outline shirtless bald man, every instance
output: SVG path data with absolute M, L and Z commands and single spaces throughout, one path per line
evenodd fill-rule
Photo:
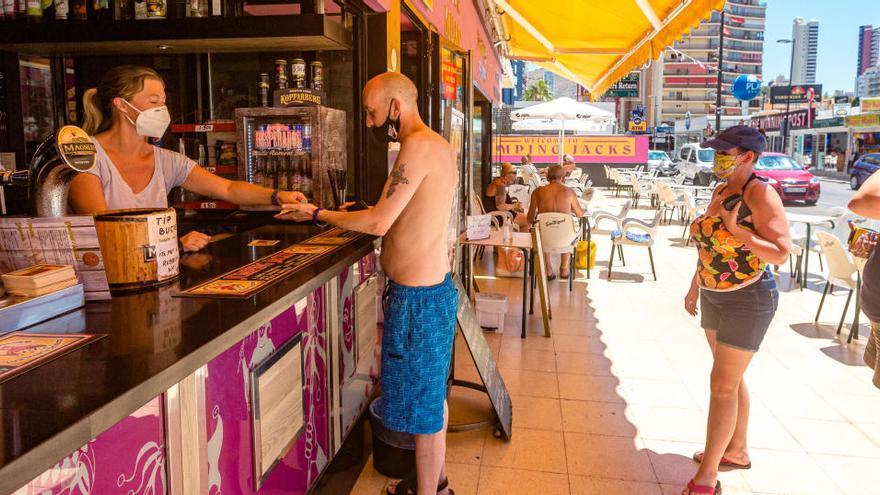
M 532 194 L 529 211 L 527 217 L 530 224 L 535 224 L 538 213 L 548 213 L 552 212 L 559 213 L 574 214 L 579 217 L 583 216 L 584 212 L 580 205 L 574 191 L 562 184 L 566 174 L 564 167 L 560 165 L 555 165 L 547 168 L 548 185 L 537 188 Z M 566 279 L 570 276 L 569 269 L 569 259 L 570 253 L 561 254 L 560 278 Z M 552 267 L 549 256 L 545 259 L 548 275 L 551 280 L 556 278 L 555 272 Z
M 364 88 L 363 97 L 367 125 L 381 141 L 400 141 L 400 151 L 378 203 L 370 209 L 355 212 L 327 211 L 310 204 L 284 205 L 286 212 L 276 218 L 303 221 L 326 222 L 349 230 L 383 236 L 381 262 L 388 279 L 386 290 L 382 350 L 383 423 L 391 430 L 410 433 L 415 436 L 417 474 L 388 489 L 388 493 L 409 494 L 449 493 L 445 470 L 447 411 L 445 397 L 458 304 L 458 294 L 452 280 L 447 249 L 447 237 L 450 209 L 437 206 L 452 204 L 458 179 L 454 151 L 447 141 L 424 124 L 418 112 L 416 86 L 402 74 L 388 72 L 371 79 Z

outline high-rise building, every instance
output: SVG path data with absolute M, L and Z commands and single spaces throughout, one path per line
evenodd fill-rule
M 719 73 L 717 69 L 721 33 L 724 33 L 723 65 L 721 74 L 722 88 L 721 115 L 741 115 L 741 103 L 730 94 L 730 86 L 735 78 L 742 74 L 754 74 L 761 77 L 766 11 L 766 4 L 760 0 L 728 0 L 725 7 L 725 19 L 722 27 L 720 12 L 713 12 L 710 18 L 673 45 L 674 50 L 667 50 L 664 56 L 664 76 L 660 107 L 664 121 L 683 118 L 688 111 L 694 117 L 705 115 L 714 116 Z M 749 108 L 760 109 L 760 102 L 758 98 L 749 102 Z
M 880 96 L 880 66 L 875 65 L 865 70 L 862 74 L 857 77 L 857 83 L 856 94 L 860 97 L 873 97 Z
M 512 73 L 511 78 L 513 81 L 513 88 L 502 88 L 502 99 L 505 105 L 511 105 L 522 98 L 522 95 L 526 88 L 525 67 L 525 62 L 520 60 L 513 60 L 509 62 Z
M 877 65 L 880 54 L 880 25 L 877 29 L 870 25 L 864 25 L 859 27 L 859 34 L 857 56 L 857 76 L 861 75 L 869 68 Z
M 818 47 L 818 38 L 819 24 L 817 20 L 813 19 L 806 21 L 800 17 L 794 18 L 792 29 L 792 84 L 796 85 L 801 84 L 816 84 L 816 62 Z

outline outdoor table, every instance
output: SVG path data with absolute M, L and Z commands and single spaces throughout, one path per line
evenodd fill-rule
M 832 228 L 834 228 L 834 217 L 819 215 L 804 214 L 790 213 L 786 213 L 788 222 L 804 223 L 806 226 L 806 235 L 803 271 L 802 280 L 799 281 L 801 291 L 806 286 L 808 275 L 808 263 L 811 244 L 811 231 L 813 226 L 825 223 L 829 223 Z
M 502 230 L 492 230 L 489 238 L 478 240 L 468 240 L 464 232 L 460 237 L 459 242 L 463 245 L 498 247 L 506 247 L 519 249 L 523 252 L 525 265 L 523 273 L 521 338 L 526 338 L 527 309 L 527 303 L 529 296 L 530 277 L 532 270 L 530 265 L 534 262 L 531 256 L 532 246 L 532 237 L 530 233 L 526 232 L 514 232 L 510 243 L 504 242 Z

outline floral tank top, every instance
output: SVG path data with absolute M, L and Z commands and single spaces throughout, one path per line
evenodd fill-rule
M 732 291 L 750 284 L 760 278 L 767 264 L 753 253 L 727 229 L 720 215 L 704 215 L 697 218 L 690 226 L 690 236 L 697 246 L 699 255 L 698 268 L 698 280 L 701 288 L 716 291 Z M 745 230 L 754 231 L 754 224 L 740 220 L 739 225 Z M 751 215 L 744 201 L 740 211 L 740 219 Z

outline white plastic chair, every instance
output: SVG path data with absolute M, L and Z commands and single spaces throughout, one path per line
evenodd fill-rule
M 524 212 L 528 212 L 531 197 L 529 187 L 522 184 L 516 184 L 508 186 L 507 191 L 511 198 L 516 199 L 522 206 Z
M 825 288 L 814 321 L 817 322 L 826 296 L 830 291 L 832 286 L 839 286 L 848 289 L 847 300 L 836 333 L 840 334 L 853 293 L 858 288 L 859 280 L 858 269 L 841 240 L 835 236 L 825 231 L 819 231 L 815 233 L 822 251 L 825 256 L 828 266 Z M 859 315 L 861 309 L 858 297 L 855 306 L 855 312 L 853 330 L 850 334 L 848 342 L 853 338 L 853 331 L 857 336 Z
M 644 196 L 650 197 L 651 195 L 653 186 L 651 184 L 647 184 L 640 181 L 638 176 L 633 174 L 629 176 L 632 197 L 633 207 L 638 207 L 639 200 Z
M 670 212 L 669 219 L 670 224 L 675 212 L 679 210 L 679 215 L 682 221 L 685 222 L 685 210 L 688 206 L 687 198 L 688 194 L 684 191 L 677 192 L 672 190 L 668 183 L 661 181 L 656 181 L 654 184 L 660 208 L 663 213 L 664 219 L 668 210 Z
M 658 209 L 653 219 L 649 222 L 635 218 L 626 218 L 621 222 L 622 226 L 621 230 L 612 234 L 612 246 L 611 255 L 608 268 L 608 280 L 611 280 L 615 247 L 616 247 L 622 252 L 622 245 L 635 246 L 647 248 L 653 276 L 655 281 L 657 280 L 656 272 L 653 258 L 652 247 L 654 245 L 662 213 Z M 647 238 L 643 239 L 637 238 L 647 234 Z M 631 234 L 635 239 L 631 238 L 627 234 Z
M 539 230 L 540 228 L 543 251 L 549 254 L 570 254 L 569 267 L 569 286 L 571 292 L 573 289 L 573 281 L 575 274 L 575 249 L 578 236 L 578 230 L 573 215 L 562 213 L 541 213 L 536 216 Z

